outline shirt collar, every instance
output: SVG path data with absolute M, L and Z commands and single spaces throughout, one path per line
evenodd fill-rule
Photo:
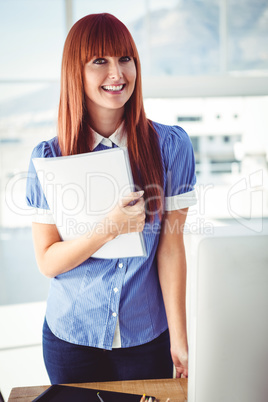
M 93 145 L 92 150 L 94 150 L 100 143 L 108 147 L 113 147 L 113 143 L 119 147 L 126 147 L 127 145 L 127 134 L 125 130 L 124 123 L 121 123 L 121 124 L 116 131 L 107 138 L 101 135 L 92 129 L 93 137 Z

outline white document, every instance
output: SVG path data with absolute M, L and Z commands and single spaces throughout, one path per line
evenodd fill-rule
M 107 150 L 63 157 L 45 158 L 34 158 L 33 162 L 40 182 L 60 235 L 63 240 L 69 240 L 74 239 L 94 229 L 99 232 L 106 231 L 108 223 L 102 220 L 116 205 L 121 197 L 126 195 L 134 189 L 133 179 L 129 161 L 127 148 L 114 148 Z M 146 255 L 143 233 L 135 232 L 120 235 L 100 248 L 92 257 L 101 258 L 120 258 L 140 256 Z

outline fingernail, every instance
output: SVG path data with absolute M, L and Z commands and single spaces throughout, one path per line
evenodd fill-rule
M 144 192 L 143 190 L 139 191 L 136 193 L 140 196 L 141 196 L 145 193 Z

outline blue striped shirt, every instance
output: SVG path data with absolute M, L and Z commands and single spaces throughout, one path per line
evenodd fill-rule
M 161 224 L 156 214 L 153 223 L 146 223 L 143 232 L 147 253 L 147 257 L 140 257 L 116 259 L 100 259 L 91 257 L 75 268 L 52 279 L 47 302 L 46 318 L 51 331 L 61 339 L 76 344 L 101 348 L 111 350 L 113 346 L 114 334 L 119 321 L 121 347 L 130 347 L 146 343 L 154 339 L 167 329 L 167 322 L 163 300 L 157 272 L 157 266 L 155 257 L 160 235 Z M 196 182 L 194 154 L 191 142 L 187 134 L 182 128 L 154 123 L 154 127 L 158 133 L 163 165 L 165 202 L 165 209 L 169 211 L 188 207 L 196 203 L 196 196 L 194 186 Z M 26 192 L 27 204 L 35 208 L 49 209 L 31 159 Z M 57 157 L 62 155 L 56 137 L 51 140 L 41 143 L 33 150 L 32 157 Z M 105 141 L 99 141 L 93 152 L 110 148 Z M 114 146 L 121 145 L 116 140 Z

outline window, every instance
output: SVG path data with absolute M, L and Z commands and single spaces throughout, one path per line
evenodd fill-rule
M 267 46 L 268 40 L 268 3 L 264 0 L 256 0 L 252 1 L 246 0 L 227 0 L 228 7 L 227 11 L 228 19 L 228 71 L 251 72 L 259 72 L 260 73 L 268 70 L 268 50 Z

